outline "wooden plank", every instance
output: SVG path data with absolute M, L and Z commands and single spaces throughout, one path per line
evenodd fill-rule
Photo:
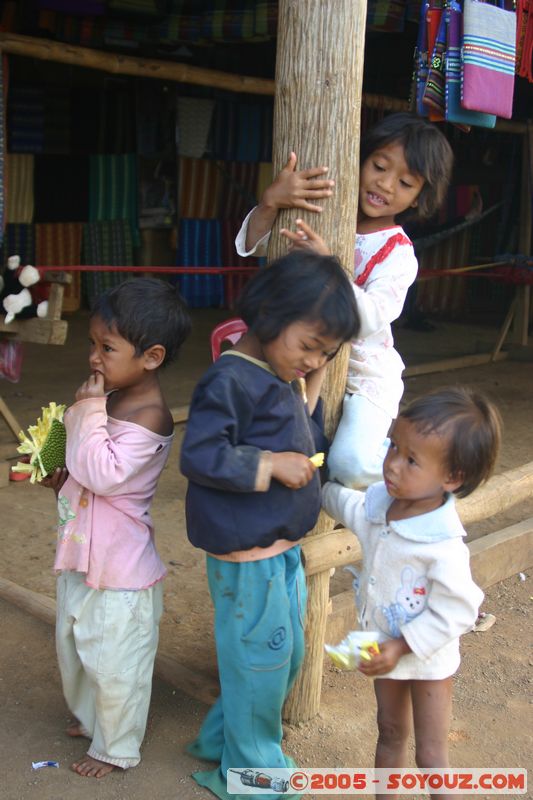
M 457 509 L 462 522 L 466 526 L 471 523 L 493 516 L 519 503 L 529 499 L 533 496 L 533 461 L 494 476 L 471 495 L 463 499 L 457 500 Z
M 23 428 L 15 417 L 2 397 L 0 397 L 0 413 L 4 418 L 8 426 L 12 432 L 17 442 L 19 442 L 18 434 Z
M 409 366 L 403 371 L 403 377 L 411 377 L 420 375 L 440 372 L 485 364 L 494 361 L 506 360 L 509 355 L 505 352 L 492 353 L 472 354 Z
M 186 422 L 188 420 L 189 412 L 189 405 L 182 405 L 170 409 L 174 424 Z
M 68 327 L 68 323 L 64 320 L 58 320 L 33 318 L 25 320 L 15 320 L 7 325 L 2 320 L 0 323 L 0 332 L 16 334 L 18 340 L 41 344 L 47 344 L 62 345 L 66 340 Z
M 192 670 L 180 664 L 172 657 L 160 651 L 156 657 L 154 671 L 156 675 L 173 686 L 180 691 L 208 705 L 213 703 L 219 693 L 219 685 L 218 680 L 200 670 Z M 53 599 L 14 583 L 6 579 L 0 578 L 0 597 L 10 602 L 35 617 L 48 624 L 55 625 L 56 613 L 56 604 Z
M 337 529 L 332 531 L 328 531 L 316 536 L 306 537 L 302 544 L 302 554 L 306 575 L 313 575 L 319 572 L 339 567 L 358 560 L 362 557 L 360 545 L 358 540 L 354 533 L 347 529 Z
M 470 561 L 472 573 L 475 581 L 483 589 L 490 586 L 532 566 L 533 562 L 533 518 L 529 518 L 514 525 L 484 536 L 468 544 L 470 552 Z

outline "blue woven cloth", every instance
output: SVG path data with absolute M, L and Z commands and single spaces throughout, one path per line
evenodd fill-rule
M 216 267 L 222 265 L 222 233 L 220 220 L 214 219 L 180 219 L 177 257 L 177 266 L 203 267 L 202 266 Z M 180 291 L 190 308 L 215 307 L 220 307 L 224 305 L 224 288 L 222 275 L 210 274 L 202 275 L 197 273 L 188 275 L 179 275 L 179 281 Z

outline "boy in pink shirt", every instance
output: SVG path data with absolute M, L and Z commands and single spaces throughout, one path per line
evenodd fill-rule
M 98 297 L 90 317 L 90 378 L 76 391 L 75 402 L 67 411 L 64 419 L 67 432 L 66 470 L 58 470 L 44 482 L 58 493 L 59 527 L 54 569 L 58 569 L 56 643 L 65 699 L 75 718 L 67 733 L 92 739 L 87 755 L 72 765 L 73 770 L 86 777 L 102 777 L 117 767 L 124 769 L 138 765 L 147 720 L 162 604 L 162 579 L 167 573 L 155 547 L 150 509 L 159 476 L 167 460 L 173 437 L 173 419 L 161 391 L 158 370 L 174 358 L 191 327 L 184 303 L 173 285 L 156 279 L 142 278 L 124 282 Z

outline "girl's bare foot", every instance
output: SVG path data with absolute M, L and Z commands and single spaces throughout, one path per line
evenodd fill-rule
M 114 765 L 94 759 L 88 755 L 86 755 L 79 761 L 75 762 L 71 765 L 71 769 L 81 775 L 87 777 L 101 778 L 117 768 Z
M 67 734 L 72 737 L 83 737 L 88 738 L 82 727 L 81 723 L 74 717 L 72 721 L 68 726 L 66 730 Z

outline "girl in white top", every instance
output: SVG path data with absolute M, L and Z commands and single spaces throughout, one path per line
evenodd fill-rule
M 407 766 L 407 748 L 412 716 L 414 720 L 417 767 L 422 768 L 444 768 L 448 766 L 448 737 L 452 697 L 452 677 L 460 664 L 459 637 L 473 627 L 483 595 L 471 578 L 468 549 L 462 539 L 466 535 L 455 509 L 453 494 L 464 497 L 490 476 L 498 453 L 501 425 L 498 411 L 485 397 L 460 387 L 437 390 L 412 402 L 399 416 L 392 427 L 390 446 L 383 465 L 383 481 L 371 486 L 365 493 L 330 482 L 323 487 L 323 507 L 334 519 L 354 531 L 361 544 L 364 564 L 356 582 L 358 614 L 362 630 L 377 631 L 380 651 L 359 665 L 360 672 L 373 678 L 378 707 L 377 720 L 379 735 L 374 766 L 394 769 Z
M 388 442 L 386 438 L 392 419 L 396 416 L 403 391 L 401 376 L 405 365 L 394 347 L 390 324 L 400 316 L 408 289 L 415 279 L 418 267 L 412 244 L 399 223 L 410 214 L 425 218 L 431 217 L 443 201 L 449 181 L 453 159 L 451 148 L 442 133 L 432 124 L 411 114 L 401 113 L 387 116 L 365 136 L 361 145 L 361 167 L 355 253 L 354 289 L 361 319 L 360 337 L 352 342 L 342 418 L 328 457 L 329 476 L 347 486 L 361 488 L 379 480 Z M 293 152 L 286 166 L 264 193 L 260 203 L 249 213 L 236 239 L 236 251 L 243 256 L 264 251 L 279 208 L 295 207 L 317 212 L 322 210 L 314 201 L 331 195 L 334 182 L 324 178 L 325 167 L 296 172 L 296 157 Z M 313 249 L 325 254 L 329 253 L 328 245 L 305 223 L 297 218 L 296 231 L 282 230 L 293 246 Z

